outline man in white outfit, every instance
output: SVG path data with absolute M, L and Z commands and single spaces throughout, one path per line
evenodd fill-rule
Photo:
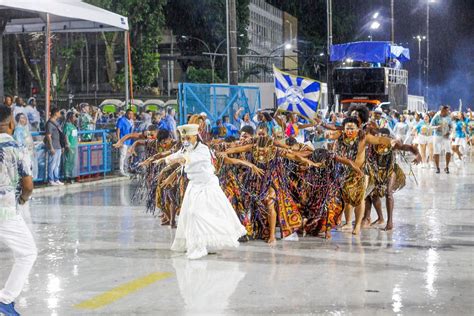
M 0 106 L 0 242 L 4 244 L 11 249 L 14 255 L 14 264 L 10 274 L 4 286 L 0 291 L 0 314 L 11 315 L 20 315 L 15 310 L 14 305 L 14 301 L 20 294 L 26 281 L 37 256 L 37 249 L 34 240 L 19 211 L 19 207 L 26 204 L 33 190 L 32 170 L 30 157 L 26 148 L 16 142 L 11 136 L 13 124 L 11 109 L 4 106 Z
M 446 105 L 440 107 L 440 111 L 435 115 L 431 121 L 431 126 L 434 131 L 433 137 L 434 157 L 435 162 L 437 171 L 436 172 L 438 175 L 440 172 L 439 162 L 440 160 L 440 155 L 444 150 L 446 157 L 446 162 L 445 173 L 449 174 L 449 165 L 451 157 L 451 144 L 450 137 L 451 133 L 452 125 L 451 119 L 449 113 L 450 108 Z

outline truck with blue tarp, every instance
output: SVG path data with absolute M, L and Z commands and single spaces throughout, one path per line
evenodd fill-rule
M 344 111 L 351 105 L 357 103 L 365 104 L 371 110 L 383 104 L 389 104 L 390 109 L 395 109 L 401 112 L 407 108 L 408 100 L 408 71 L 402 68 L 403 63 L 410 60 L 410 54 L 409 49 L 383 41 L 356 42 L 334 45 L 331 48 L 330 61 L 335 63 L 332 79 L 332 85 L 335 98 L 336 109 Z

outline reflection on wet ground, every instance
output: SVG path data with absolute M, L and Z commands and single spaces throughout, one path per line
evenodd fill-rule
M 133 188 L 127 184 L 96 187 L 80 192 L 36 198 L 32 201 L 29 214 L 24 214 L 34 233 L 40 253 L 24 292 L 17 301 L 18 309 L 26 315 L 117 314 L 183 315 L 264 314 L 276 313 L 281 314 L 421 314 L 434 313 L 446 315 L 471 314 L 474 309 L 473 264 L 474 228 L 474 164 L 468 164 L 461 172 L 454 169 L 451 175 L 436 175 L 430 170 L 416 170 L 419 186 L 408 180 L 408 187 L 396 195 L 395 231 L 389 232 L 374 229 L 364 230 L 360 238 L 334 231 L 332 240 L 311 237 L 301 238 L 299 242 L 281 242 L 272 250 L 263 242 L 246 243 L 236 250 L 223 251 L 199 261 L 188 261 L 182 256 L 168 250 L 175 231 L 160 226 L 158 219 L 143 213 L 143 207 L 129 204 Z M 6 249 L 0 247 L 0 280 L 6 280 L 12 257 Z

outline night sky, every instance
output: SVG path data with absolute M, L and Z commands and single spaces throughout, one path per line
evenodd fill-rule
M 430 21 L 430 94 L 429 105 L 431 109 L 437 108 L 440 104 L 448 104 L 457 110 L 460 97 L 463 101 L 464 108 L 471 107 L 474 111 L 474 0 L 437 0 L 431 4 Z M 395 0 L 395 41 L 410 49 L 412 60 L 404 66 L 409 70 L 410 81 L 409 94 L 418 94 L 418 42 L 412 38 L 416 35 L 426 35 L 426 0 Z M 370 20 L 373 12 L 379 11 L 383 19 L 381 28 L 373 34 L 374 40 L 390 40 L 390 0 L 352 0 L 358 4 L 359 9 L 357 13 L 359 24 L 359 33 L 355 34 L 355 40 L 366 40 L 369 33 L 363 31 L 364 27 Z M 422 42 L 422 56 L 426 59 L 426 42 Z M 348 1 L 346 0 L 332 0 L 336 1 Z

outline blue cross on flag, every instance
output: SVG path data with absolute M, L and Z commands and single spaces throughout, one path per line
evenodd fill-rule
M 273 66 L 274 73 L 275 91 L 277 99 L 277 105 L 279 110 L 293 112 L 311 120 L 316 117 L 316 113 L 319 105 L 321 93 L 321 83 L 301 76 L 296 76 L 283 72 L 279 69 Z

